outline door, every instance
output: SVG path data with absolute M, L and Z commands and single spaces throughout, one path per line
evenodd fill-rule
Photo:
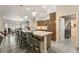
M 64 19 L 65 21 L 65 19 L 61 17 L 60 16 L 59 23 L 59 42 L 60 42 L 66 38 L 64 38 L 65 32 L 64 34 L 65 24 Z

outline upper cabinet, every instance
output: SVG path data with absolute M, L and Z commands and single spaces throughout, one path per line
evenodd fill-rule
M 56 12 L 52 13 L 50 15 L 50 20 L 52 21 L 56 21 Z
M 47 20 L 38 20 L 36 23 L 36 30 L 47 31 L 47 27 L 48 25 L 49 19 L 45 19 Z
M 47 26 L 47 20 L 40 20 L 38 21 L 37 22 L 37 26 Z

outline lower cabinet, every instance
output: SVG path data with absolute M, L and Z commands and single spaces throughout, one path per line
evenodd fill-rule
M 35 35 L 34 34 L 32 38 L 34 43 L 34 48 L 35 54 L 37 52 L 38 53 L 43 52 L 44 48 L 44 37 L 40 37 Z M 51 36 L 49 34 L 47 37 L 47 48 L 48 50 L 51 46 Z

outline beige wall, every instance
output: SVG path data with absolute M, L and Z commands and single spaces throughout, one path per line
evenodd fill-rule
M 3 20 L 0 16 L 0 31 L 3 31 Z
M 59 42 L 59 16 L 70 15 L 76 13 L 78 13 L 79 11 L 79 6 L 75 5 L 61 5 L 63 6 L 59 5 L 57 6 L 56 7 L 56 17 L 57 15 L 56 20 L 57 18 L 56 22 L 57 22 L 56 28 L 56 32 L 57 36 L 56 34 L 57 42 Z M 77 39 L 78 39 L 78 38 L 77 37 Z
M 76 36 L 77 32 L 77 28 L 73 26 L 75 25 L 74 24 L 78 23 L 76 21 L 76 19 L 72 19 L 71 22 L 71 27 L 72 25 L 71 30 L 71 38 L 72 46 L 77 47 L 77 34 Z

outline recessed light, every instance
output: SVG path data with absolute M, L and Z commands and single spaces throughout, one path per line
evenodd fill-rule
M 46 8 L 45 4 L 43 7 L 44 8 Z
M 23 21 L 23 19 L 19 19 L 19 21 Z
M 25 19 L 27 19 L 27 16 L 25 16 Z
M 52 11 L 50 10 L 49 8 L 48 12 Z
M 27 11 L 31 10 L 29 9 L 31 8 L 27 8 Z

